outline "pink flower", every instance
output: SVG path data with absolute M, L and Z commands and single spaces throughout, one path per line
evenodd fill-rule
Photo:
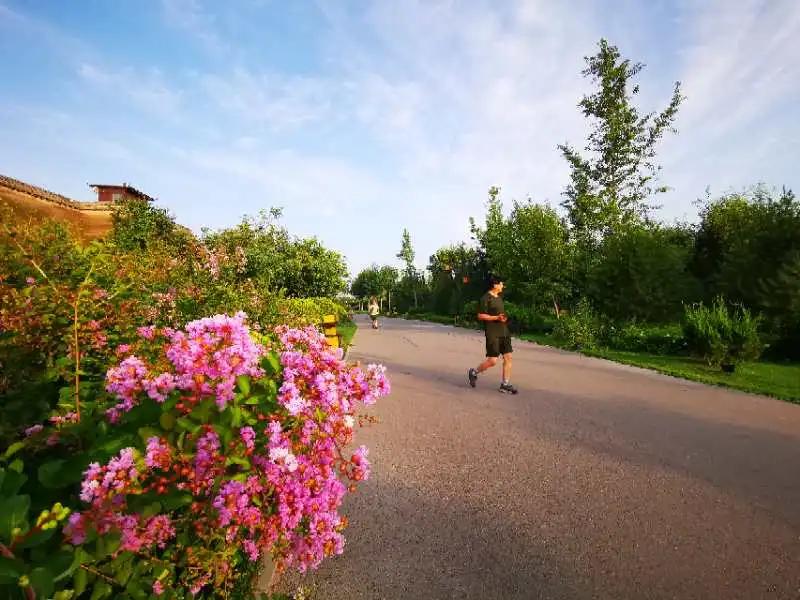
M 259 552 L 258 548 L 254 542 L 250 539 L 246 539 L 243 543 L 243 547 L 250 560 L 254 562 L 259 559 Z
M 36 282 L 35 278 L 29 276 L 29 277 L 26 278 L 26 283 L 29 285 L 34 285 Z
M 43 430 L 43 425 L 40 424 L 36 424 L 25 429 L 24 433 L 26 437 L 30 437 L 39 433 Z
M 137 329 L 137 334 L 142 338 L 148 340 L 153 340 L 155 336 L 155 326 L 142 326 Z
M 255 445 L 255 431 L 250 426 L 245 426 L 240 429 L 239 434 L 245 445 L 248 450 L 253 450 Z
M 164 591 L 164 587 L 160 580 L 156 580 L 153 584 L 152 588 L 153 592 L 156 596 L 160 596 Z
M 148 439 L 145 456 L 145 462 L 146 466 L 152 469 L 157 468 L 163 470 L 168 470 L 171 462 L 171 449 L 161 438 L 153 436 Z

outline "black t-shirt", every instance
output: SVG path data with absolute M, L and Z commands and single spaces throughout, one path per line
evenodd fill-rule
M 498 296 L 494 296 L 488 292 L 480 299 L 479 310 L 480 313 L 496 316 L 504 313 L 504 306 L 502 298 Z M 499 321 L 484 321 L 486 336 L 491 338 L 502 337 L 509 337 L 509 331 L 506 323 Z

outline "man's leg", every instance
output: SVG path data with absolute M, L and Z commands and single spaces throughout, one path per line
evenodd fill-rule
M 496 364 L 500 353 L 497 339 L 486 337 L 486 359 L 476 368 L 469 369 L 468 374 L 468 380 L 471 387 L 475 388 L 478 377 L 479 373 L 483 372 L 492 367 Z
M 512 370 L 512 361 L 513 353 L 507 353 L 503 355 L 503 361 L 502 372 L 503 382 L 506 383 L 510 382 L 511 378 Z
M 487 357 L 476 369 L 478 373 L 481 373 L 496 365 L 498 358 L 496 357 Z

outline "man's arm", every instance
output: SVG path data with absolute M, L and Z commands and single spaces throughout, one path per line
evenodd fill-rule
M 502 315 L 491 315 L 483 312 L 479 312 L 477 316 L 479 321 L 498 321 L 502 320 Z

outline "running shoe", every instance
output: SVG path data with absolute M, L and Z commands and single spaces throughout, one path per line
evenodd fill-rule
M 518 393 L 518 389 L 513 385 L 509 383 L 502 383 L 500 386 L 499 391 L 502 393 L 508 393 L 516 395 Z
M 475 388 L 478 376 L 478 372 L 474 368 L 470 368 L 472 369 L 469 369 L 468 374 L 469 383 L 471 387 Z

